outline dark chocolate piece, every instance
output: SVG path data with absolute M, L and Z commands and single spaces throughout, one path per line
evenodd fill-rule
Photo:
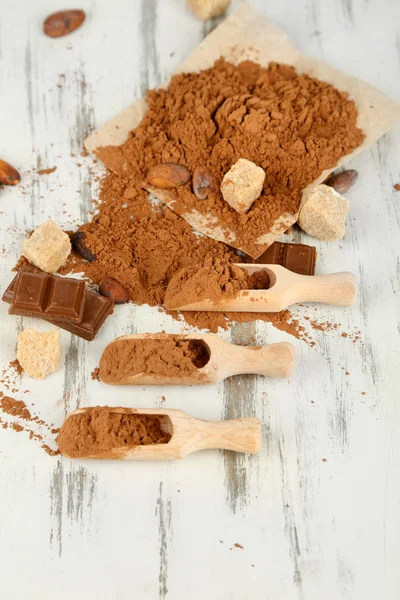
M 303 275 L 314 275 L 317 255 L 315 247 L 302 244 L 292 244 L 281 242 L 274 242 L 261 256 L 254 261 L 257 264 L 278 264 L 296 273 Z
M 38 315 L 38 317 L 51 323 L 53 323 L 59 327 L 72 333 L 89 341 L 93 340 L 103 324 L 105 320 L 113 311 L 114 306 L 113 302 L 108 299 L 86 289 L 85 292 L 85 299 L 82 320 L 79 324 L 69 321 L 57 321 L 53 318 L 42 315 Z M 3 295 L 3 301 L 11 304 L 13 300 L 18 274 L 12 281 L 6 290 Z M 32 269 L 39 272 L 37 269 L 28 264 L 23 266 L 21 271 L 26 271 L 32 272 Z
M 56 322 L 63 321 L 78 323 L 82 320 L 85 296 L 85 282 L 77 279 L 60 277 L 41 272 L 31 272 L 23 270 L 18 274 L 11 307 L 9 311 L 10 314 L 34 317 L 42 316 L 50 318 Z

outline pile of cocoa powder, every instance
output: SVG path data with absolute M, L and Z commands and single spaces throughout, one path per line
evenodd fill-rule
M 121 458 L 121 452 L 112 456 L 112 449 L 126 450 L 135 446 L 155 444 L 167 444 L 171 438 L 171 434 L 167 430 L 170 421 L 168 417 L 133 413 L 128 409 L 114 409 L 106 406 L 87 409 L 81 413 L 68 417 L 62 426 L 58 438 L 58 446 L 61 453 L 73 458 L 86 457 Z
M 122 284 L 132 301 L 140 305 L 163 306 L 167 287 L 174 274 L 181 269 L 202 263 L 206 257 L 219 258 L 234 262 L 244 262 L 233 249 L 225 244 L 197 234 L 188 223 L 164 205 L 152 203 L 148 198 L 148 194 L 137 185 L 133 187 L 117 175 L 108 173 L 103 180 L 100 188 L 98 212 L 90 222 L 79 228 L 85 235 L 84 242 L 96 256 L 96 261 L 87 262 L 74 252 L 60 273 L 82 272 L 98 285 L 105 277 L 113 277 Z M 305 329 L 291 314 L 288 309 L 279 313 L 185 312 L 168 311 L 170 315 L 177 320 L 184 319 L 189 325 L 215 333 L 221 328 L 226 330 L 232 321 L 240 323 L 262 320 L 298 338 L 304 338 Z
M 102 381 L 115 384 L 126 381 L 127 377 L 140 373 L 162 377 L 177 377 L 192 373 L 206 365 L 210 357 L 207 347 L 201 340 L 185 340 L 178 336 L 170 336 L 165 338 L 125 339 L 117 340 L 106 347 L 101 358 L 99 368 L 99 376 Z
M 226 231 L 227 240 L 233 237 L 235 246 L 245 248 L 250 255 L 257 257 L 264 249 L 254 242 L 262 235 L 268 233 L 283 214 L 296 214 L 299 208 L 302 190 L 319 176 L 324 169 L 333 168 L 341 157 L 350 153 L 361 144 L 365 136 L 356 124 L 357 112 L 354 101 L 331 85 L 304 74 L 297 74 L 293 67 L 284 64 L 270 63 L 267 68 L 250 61 L 245 61 L 236 66 L 221 58 L 211 68 L 195 73 L 186 73 L 173 76 L 167 89 L 147 91 L 148 109 L 142 121 L 122 146 L 100 148 L 97 154 L 113 171 L 135 183 L 145 181 L 149 168 L 162 163 L 176 163 L 187 167 L 192 174 L 196 167 L 206 167 L 213 175 L 215 185 L 205 200 L 198 200 L 193 193 L 190 182 L 170 191 L 174 202 L 174 211 L 182 215 L 197 211 L 205 222 L 211 222 Z M 266 175 L 262 193 L 246 214 L 239 214 L 223 200 L 220 190 L 221 180 L 239 158 L 248 159 L 264 169 Z
M 242 157 L 252 160 L 267 169 L 263 195 L 247 215 L 233 215 L 229 206 L 217 194 L 204 201 L 196 200 L 187 184 L 176 190 L 177 201 L 195 202 L 197 210 L 207 213 L 210 203 L 219 208 L 231 227 L 240 221 L 248 237 L 256 236 L 277 213 L 298 207 L 301 189 L 316 178 L 323 169 L 335 164 L 340 157 L 354 149 L 363 139 L 363 133 L 356 128 L 357 111 L 352 101 L 330 85 L 305 75 L 297 75 L 290 66 L 272 64 L 266 69 L 247 61 L 236 67 L 220 59 L 212 68 L 202 72 L 175 76 L 167 90 L 148 92 L 149 109 L 143 121 L 123 146 L 103 148 L 100 152 L 118 173 L 109 173 L 102 182 L 97 213 L 90 222 L 79 228 L 84 235 L 83 242 L 95 259 L 90 263 L 73 254 L 63 272 L 82 271 L 95 283 L 99 283 L 106 277 L 113 277 L 122 284 L 135 303 L 163 306 L 166 289 L 172 278 L 180 269 L 202 264 L 205 259 L 244 262 L 234 250 L 225 244 L 197 234 L 182 218 L 163 205 L 151 203 L 141 185 L 148 168 L 159 162 L 173 161 L 182 163 L 190 169 L 205 163 L 219 182 L 234 161 Z M 230 321 L 246 322 L 261 319 L 297 337 L 303 337 L 304 329 L 293 319 L 289 310 L 278 313 L 186 313 L 182 315 L 189 324 L 215 332 L 221 327 L 226 328 Z M 180 318 L 176 312 L 171 315 Z
M 166 291 L 165 302 L 166 307 L 171 308 L 183 306 L 196 302 L 207 300 L 217 303 L 223 299 L 234 299 L 241 290 L 268 289 L 270 284 L 269 274 L 263 270 L 250 275 L 244 270 L 233 263 L 207 256 L 202 265 L 198 265 L 180 270 L 171 280 Z

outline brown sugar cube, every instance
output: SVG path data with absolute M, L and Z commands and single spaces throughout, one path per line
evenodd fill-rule
M 225 201 L 235 210 L 239 213 L 246 213 L 250 208 L 255 200 L 260 196 L 265 178 L 265 173 L 263 169 L 247 159 L 239 159 L 224 176 L 221 185 L 221 192 Z
M 315 238 L 327 241 L 337 240 L 343 238 L 345 233 L 345 222 L 350 206 L 349 201 L 331 187 L 322 184 L 315 187 L 306 200 L 300 212 L 298 219 L 298 223 L 302 230 Z
M 203 21 L 221 16 L 225 13 L 231 4 L 231 0 L 187 0 L 187 4 L 195 16 L 199 19 Z
M 18 335 L 18 341 L 17 358 L 24 371 L 33 378 L 41 380 L 51 373 L 57 370 L 60 362 L 61 350 L 60 330 L 52 330 L 45 332 L 39 332 L 33 329 L 27 329 Z
M 30 237 L 23 242 L 22 250 L 22 254 L 30 263 L 46 272 L 51 273 L 57 272 L 60 267 L 65 265 L 71 250 L 71 244 L 69 236 L 56 224 L 51 219 L 41 224 L 33 233 Z

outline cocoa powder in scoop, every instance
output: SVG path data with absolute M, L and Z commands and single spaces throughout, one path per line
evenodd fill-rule
M 99 378 L 108 383 L 118 384 L 125 381 L 127 377 L 141 373 L 154 376 L 171 377 L 192 373 L 206 365 L 209 359 L 209 353 L 204 343 L 200 340 L 185 340 L 177 336 L 170 336 L 165 338 L 132 339 L 120 339 L 108 345 L 104 351 L 100 361 L 99 370 Z
M 162 426 L 166 417 L 132 413 L 128 408 L 123 414 L 109 407 L 95 407 L 86 410 L 82 413 L 68 417 L 61 428 L 58 438 L 58 446 L 61 453 L 74 458 L 93 456 L 108 458 L 112 458 L 111 451 L 118 448 L 122 453 L 135 445 L 166 444 L 171 440 L 171 434 L 164 430 Z M 116 454 L 113 458 L 119 458 L 121 454 Z
M 247 272 L 238 266 L 218 258 L 206 257 L 203 264 L 183 269 L 174 276 L 168 286 L 165 297 L 165 304 L 167 308 L 174 308 L 205 300 L 209 300 L 216 303 L 223 299 L 234 299 L 241 290 L 262 289 L 269 289 L 269 277 L 265 270 L 249 276 Z
M 267 246 L 254 243 L 260 236 L 269 232 L 283 214 L 296 214 L 299 208 L 302 190 L 319 176 L 323 170 L 334 167 L 340 158 L 354 150 L 364 139 L 364 133 L 356 127 L 357 109 L 346 93 L 340 91 L 329 84 L 304 74 L 298 74 L 293 67 L 284 64 L 270 63 L 267 68 L 246 60 L 236 66 L 221 58 L 210 68 L 200 72 L 174 75 L 167 89 L 147 91 L 148 109 L 142 121 L 122 146 L 100 148 L 97 153 L 104 162 L 117 173 L 135 183 L 145 181 L 150 168 L 161 163 L 177 163 L 188 168 L 191 174 L 199 167 L 206 167 L 212 175 L 215 188 L 210 189 L 206 199 L 200 200 L 193 194 L 191 182 L 169 191 L 174 202 L 173 210 L 182 215 L 197 210 L 204 223 L 211 222 L 219 225 L 236 247 L 243 248 L 250 256 L 257 257 Z M 262 193 L 246 214 L 239 214 L 223 200 L 219 186 L 226 172 L 241 158 L 248 159 L 265 170 L 266 175 Z

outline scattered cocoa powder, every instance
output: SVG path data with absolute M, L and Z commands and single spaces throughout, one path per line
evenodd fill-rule
M 116 384 L 124 382 L 131 376 L 139 373 L 143 373 L 165 377 L 172 377 L 192 373 L 206 365 L 210 357 L 209 352 L 202 340 L 186 340 L 176 336 L 169 336 L 164 338 L 126 339 L 117 340 L 106 347 L 100 360 L 99 377 L 103 382 Z
M 43 433 L 50 433 L 53 435 L 58 434 L 59 430 L 58 429 L 54 429 L 52 425 L 48 425 L 45 421 L 36 416 L 32 416 L 25 403 L 3 394 L 3 392 L 0 392 L 0 410 L 5 414 L 21 420 L 19 421 L 3 421 L 0 417 L 0 423 L 3 429 L 7 429 L 10 428 L 19 433 L 22 432 L 27 432 L 30 439 L 34 439 L 38 441 L 43 442 L 43 434 L 34 431 L 28 424 L 37 425 L 41 428 Z M 59 452 L 50 448 L 47 444 L 42 443 L 41 446 L 49 455 L 54 456 L 59 454 Z
M 16 400 L 8 396 L 1 395 L 0 400 L 0 409 L 5 413 L 14 417 L 19 417 L 22 419 L 30 421 L 32 417 L 24 402 Z
M 14 423 L 11 424 L 11 428 L 15 431 L 17 432 L 21 432 L 25 430 L 24 429 L 20 424 L 14 422 Z
M 68 417 L 62 426 L 57 441 L 60 452 L 70 457 L 93 457 L 121 458 L 121 451 L 113 456 L 111 450 L 118 449 L 125 451 L 134 446 L 156 444 L 165 444 L 170 441 L 171 435 L 168 430 L 170 422 L 168 417 L 133 413 L 130 409 L 115 409 L 108 407 L 96 407 L 87 409 L 82 413 Z
M 23 372 L 23 370 L 17 358 L 16 360 L 10 361 L 9 366 L 12 367 L 17 375 L 21 375 Z
M 309 318 L 311 317 L 304 316 L 305 320 L 307 320 L 313 329 L 319 331 L 323 332 L 337 330 L 340 326 L 340 324 L 336 323 L 330 323 L 329 321 L 319 322 L 314 319 Z M 346 333 L 346 337 L 349 337 L 349 334 Z
M 246 271 L 234 264 L 220 258 L 206 257 L 202 264 L 180 270 L 171 280 L 166 291 L 164 303 L 168 309 L 172 309 L 208 299 L 216 304 L 223 299 L 234 299 L 241 290 L 260 289 L 269 289 L 269 277 L 265 270 L 249 276 Z
M 91 379 L 95 381 L 100 381 L 99 372 L 100 371 L 98 367 L 96 367 L 91 373 Z
M 256 240 L 271 229 L 282 216 L 288 213 L 295 214 L 299 209 L 302 190 L 319 176 L 323 170 L 334 167 L 341 157 L 353 151 L 364 139 L 364 133 L 356 127 L 357 111 L 353 100 L 329 84 L 304 74 L 297 74 L 294 68 L 284 64 L 270 63 L 267 68 L 246 60 L 236 66 L 221 58 L 210 68 L 197 73 L 186 73 L 173 76 L 167 89 L 147 91 L 148 109 L 142 121 L 122 146 L 100 148 L 97 153 L 107 166 L 133 183 L 145 181 L 150 167 L 164 163 L 177 163 L 187 167 L 192 174 L 196 167 L 206 167 L 211 173 L 216 184 L 215 191 L 210 190 L 207 199 L 199 201 L 193 193 L 190 182 L 168 192 L 174 203 L 174 211 L 181 215 L 197 211 L 209 223 L 217 224 L 231 234 L 235 247 L 243 248 L 251 256 L 258 257 L 268 245 L 257 244 Z M 223 200 L 219 187 L 225 173 L 242 157 L 265 169 L 266 175 L 262 193 L 246 214 L 239 214 Z
M 43 448 L 47 454 L 51 456 L 56 456 L 60 454 L 59 450 L 54 450 L 47 445 L 48 444 L 43 443 L 41 446 L 42 450 Z
M 5 367 L 1 369 L 0 374 L 0 385 L 4 390 L 13 394 L 19 391 L 21 381 L 20 377 L 22 372 L 22 369 L 17 359 L 9 362 Z M 0 392 L 0 396 L 5 394 L 2 392 Z M 25 394 L 26 392 L 29 390 L 25 390 Z
M 271 323 L 276 328 L 304 341 L 308 341 L 309 336 L 306 331 L 305 327 L 301 325 L 299 321 L 293 317 L 288 309 L 275 313 L 258 313 L 244 312 L 240 313 L 228 312 L 184 312 L 180 313 L 173 311 L 168 311 L 174 318 L 179 319 L 181 315 L 189 325 L 201 329 L 205 329 L 213 333 L 217 333 L 219 328 L 227 330 L 233 322 L 238 323 L 246 323 L 260 320 Z M 314 346 L 314 342 L 308 342 Z

